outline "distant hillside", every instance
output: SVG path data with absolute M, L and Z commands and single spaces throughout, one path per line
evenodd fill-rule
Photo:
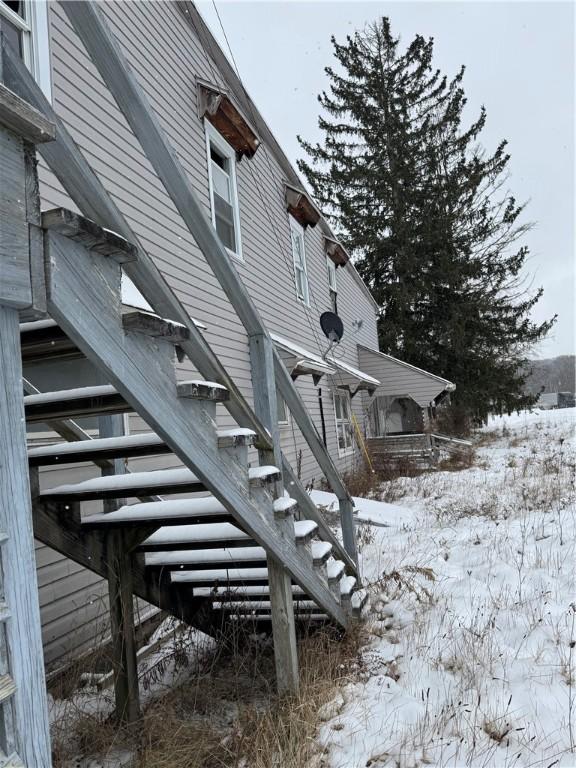
M 554 392 L 565 391 L 576 392 L 575 374 L 576 356 L 572 355 L 564 355 L 550 359 L 536 360 L 531 362 L 532 372 L 526 383 L 526 390 L 532 394 L 539 394 L 542 390 L 546 392 Z

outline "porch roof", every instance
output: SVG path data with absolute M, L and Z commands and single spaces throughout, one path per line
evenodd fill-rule
M 328 360 L 337 370 L 332 375 L 335 380 L 336 387 L 349 389 L 352 396 L 359 391 L 363 390 L 373 393 L 380 384 L 380 381 L 372 376 L 346 363 L 331 356 Z
M 318 355 L 283 337 L 274 333 L 270 333 L 271 338 L 279 349 L 292 377 L 296 378 L 301 375 L 311 375 L 318 379 L 327 374 L 333 374 L 337 371 L 333 366 Z

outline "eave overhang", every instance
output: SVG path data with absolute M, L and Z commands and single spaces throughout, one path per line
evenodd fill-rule
M 314 204 L 312 200 L 303 189 L 302 189 L 285 182 L 285 198 L 287 210 L 303 227 L 310 226 L 314 227 L 321 218 L 321 214 Z
M 269 333 L 276 346 L 293 380 L 302 375 L 311 375 L 316 385 L 324 375 L 330 375 L 336 373 L 336 368 L 331 365 L 318 355 L 274 333 Z
M 350 258 L 347 252 L 339 242 L 329 237 L 324 237 L 324 248 L 327 255 L 334 263 L 337 266 L 344 266 L 349 262 Z
M 330 357 L 327 361 L 337 369 L 332 376 L 334 385 L 338 388 L 347 390 L 352 398 L 360 391 L 367 391 L 371 396 L 380 384 L 380 381 L 358 369 L 340 360 Z
M 198 110 L 200 118 L 206 118 L 236 151 L 238 158 L 245 156 L 249 158 L 255 154 L 260 144 L 260 140 L 251 126 L 232 101 L 226 91 L 213 84 L 198 80 Z

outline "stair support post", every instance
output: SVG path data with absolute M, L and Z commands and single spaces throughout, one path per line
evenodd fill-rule
M 129 725 L 140 719 L 140 710 L 136 638 L 134 619 L 133 592 L 131 553 L 122 531 L 110 530 L 106 535 L 107 564 L 109 604 L 113 662 L 116 717 L 119 723 Z M 124 434 L 124 417 L 120 415 L 103 415 L 99 417 L 99 437 L 118 437 Z M 102 476 L 125 474 L 126 468 L 123 459 L 115 459 L 112 467 L 102 469 Z M 111 512 L 120 507 L 125 501 L 116 499 L 103 501 L 104 512 Z
M 19 322 L 19 312 L 34 312 L 38 297 L 31 275 L 43 273 L 42 249 L 31 231 L 37 223 L 38 208 L 37 181 L 34 159 L 34 142 L 50 140 L 52 126 L 25 102 L 0 85 L 0 278 L 0 532 L 5 539 L 0 546 L 0 596 L 11 615 L 0 625 L 0 667 L 12 679 L 16 690 L 0 704 L 0 759 L 37 768 L 51 768 L 51 756 L 37 580 L 27 455 Z
M 277 686 L 279 694 L 296 693 L 299 687 L 299 675 L 295 623 L 291 579 L 290 575 L 281 562 L 268 555 L 268 570 L 272 628 L 274 641 Z M 249 343 L 255 410 L 257 416 L 271 433 L 274 451 L 259 451 L 260 464 L 274 464 L 282 470 L 282 456 L 280 444 L 280 436 L 277 419 L 277 396 L 274 371 L 273 343 L 267 333 L 250 334 Z M 294 539 L 294 521 L 289 515 L 286 519 L 275 521 L 283 534 Z M 283 483 L 276 483 L 274 498 L 280 497 L 283 493 Z

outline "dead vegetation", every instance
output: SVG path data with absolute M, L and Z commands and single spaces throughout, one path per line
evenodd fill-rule
M 134 768 L 277 768 L 302 768 L 321 763 L 321 754 L 314 738 L 321 723 L 326 717 L 326 706 L 332 711 L 334 701 L 344 703 L 338 689 L 357 672 L 364 630 L 360 624 L 343 635 L 333 629 L 318 630 L 304 638 L 299 645 L 301 686 L 298 696 L 279 699 L 275 694 L 273 654 L 271 644 L 256 636 L 236 638 L 234 643 L 221 643 L 209 663 L 209 668 L 190 676 L 184 683 L 165 694 L 152 699 L 145 709 L 141 722 L 128 733 L 117 728 L 108 708 L 78 714 L 77 718 L 67 719 L 64 733 L 54 724 L 54 767 L 59 768 L 70 765 L 71 758 L 79 754 L 105 756 L 124 749 L 134 753 Z

